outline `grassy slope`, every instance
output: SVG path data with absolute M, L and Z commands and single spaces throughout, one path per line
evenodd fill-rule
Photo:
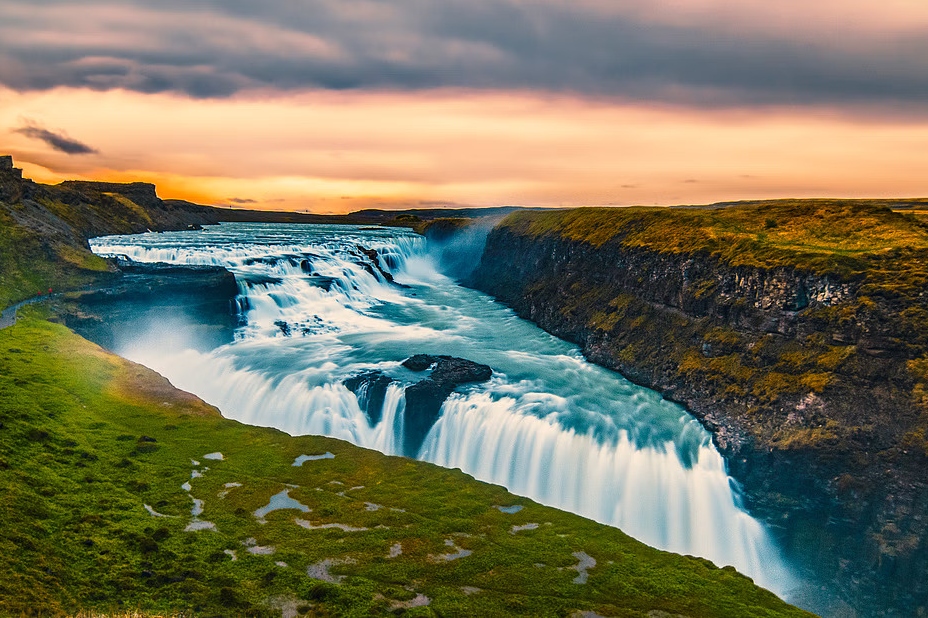
M 20 300 L 45 292 L 49 289 L 74 289 L 93 282 L 100 274 L 108 271 L 107 263 L 84 248 L 66 243 L 50 242 L 36 231 L 15 224 L 11 217 L 0 209 L 0 307 L 5 307 Z
M 513 213 L 503 223 L 513 230 L 532 235 L 557 234 L 598 247 L 613 239 L 619 239 L 623 245 L 673 253 L 709 253 L 734 266 L 797 267 L 816 273 L 855 276 L 872 269 L 871 258 L 900 258 L 901 253 L 911 250 L 928 250 L 928 226 L 914 215 L 895 212 L 884 206 L 861 200 L 783 200 L 739 204 L 723 208 L 588 208 L 565 211 Z M 916 273 L 924 284 L 926 272 L 922 266 Z
M 716 569 L 706 561 L 660 552 L 632 540 L 619 531 L 509 494 L 499 487 L 477 482 L 462 473 L 374 452 L 322 437 L 293 438 L 273 430 L 250 427 L 221 418 L 215 409 L 173 388 L 157 374 L 110 354 L 57 325 L 41 320 L 31 308 L 30 316 L 0 333 L 0 552 L 0 614 L 73 612 L 80 609 L 167 611 L 191 610 L 198 615 L 275 612 L 271 607 L 285 600 L 314 615 L 371 615 L 385 613 L 423 593 L 433 600 L 429 607 L 409 609 L 410 615 L 565 615 L 574 610 L 594 610 L 606 615 L 645 615 L 654 609 L 691 616 L 754 616 L 803 615 L 730 569 Z M 313 511 L 277 510 L 262 524 L 251 514 L 291 484 L 290 494 Z M 355 562 L 332 567 L 331 573 L 348 576 L 340 585 L 309 579 L 306 568 L 323 560 L 347 558 Z M 201 519 L 216 523 L 217 531 L 184 532 L 190 521 L 191 495 L 206 502 Z M 587 585 L 573 584 L 579 550 L 597 559 Z M 369 530 L 351 533 L 336 529 L 307 530 L 293 523 L 296 515 L 315 524 L 340 523 Z M 451 562 L 436 562 L 428 557 L 454 552 L 445 540 L 474 554 Z M 243 543 L 250 538 L 277 549 L 273 555 L 250 555 Z M 292 466 L 295 456 L 334 453 L 336 458 Z M 494 505 L 525 505 L 519 514 L 503 514 Z M 510 533 L 513 525 L 540 523 L 539 529 Z M 205 461 L 203 454 L 222 451 L 225 461 Z M 144 503 L 171 517 L 156 518 L 144 511 Z M 243 483 L 220 499 L 224 483 Z M 395 543 L 403 547 L 400 557 L 387 558 Z M 180 486 L 188 480 L 193 488 L 189 496 Z M 204 470 L 204 477 L 191 479 L 193 469 Z M 482 589 L 468 595 L 462 585 Z M 235 550 L 236 562 L 223 551 Z M 369 511 L 366 502 L 383 506 Z

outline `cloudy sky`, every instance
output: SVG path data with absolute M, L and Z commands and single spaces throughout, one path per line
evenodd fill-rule
M 47 183 L 67 178 L 155 181 L 162 196 L 265 208 L 339 212 L 370 206 L 401 207 L 441 204 L 496 205 L 671 204 L 791 196 L 928 196 L 928 4 L 923 0 L 533 0 L 134 0 L 108 1 L 4 0 L 0 7 L 0 153 L 11 153 L 30 176 Z

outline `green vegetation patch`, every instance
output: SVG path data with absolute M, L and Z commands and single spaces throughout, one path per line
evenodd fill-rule
M 192 615 L 407 615 L 565 616 L 581 610 L 612 616 L 645 616 L 653 611 L 692 616 L 805 616 L 730 568 L 718 569 L 707 561 L 654 550 L 609 527 L 514 496 L 500 487 L 481 483 L 460 472 L 402 458 L 389 457 L 333 439 L 292 436 L 223 419 L 214 408 L 176 389 L 155 373 L 110 354 L 30 311 L 18 324 L 0 332 L 0 551 L 0 614 L 65 614 L 79 611 L 165 613 Z M 581 552 L 595 559 L 586 583 L 577 583 Z M 274 503 L 292 508 L 263 512 Z M 496 507 L 523 507 L 509 514 Z M 294 466 L 302 454 L 311 458 Z
M 35 295 L 46 293 L 50 288 L 56 291 L 63 289 L 74 289 L 96 281 L 100 274 L 109 271 L 109 266 L 105 260 L 96 256 L 87 248 L 64 243 L 41 235 L 26 227 L 17 225 L 9 214 L 0 209 L 0 309 Z
M 708 253 L 729 264 L 765 267 L 796 267 L 822 274 L 831 273 L 848 276 L 859 275 L 868 268 L 867 257 L 903 259 L 914 251 L 928 251 L 928 224 L 913 215 L 895 212 L 883 204 L 860 200 L 781 200 L 742 203 L 720 208 L 583 208 L 560 211 L 524 211 L 511 214 L 502 223 L 503 227 L 520 234 L 534 236 L 557 235 L 599 247 L 610 241 L 620 242 L 623 246 L 643 248 L 664 253 Z M 899 276 L 907 277 L 905 269 L 896 269 Z M 925 268 L 916 269 L 924 281 Z

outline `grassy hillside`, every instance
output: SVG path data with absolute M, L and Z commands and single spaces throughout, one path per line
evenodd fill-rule
M 107 353 L 62 327 L 42 320 L 32 308 L 27 318 L 0 333 L 0 522 L 0 615 L 57 614 L 93 609 L 105 611 L 184 612 L 188 615 L 279 615 L 287 608 L 300 614 L 365 616 L 405 611 L 412 615 L 568 615 L 577 610 L 617 616 L 646 616 L 652 610 L 690 616 L 804 616 L 729 568 L 719 570 L 706 561 L 657 551 L 633 540 L 617 530 L 513 496 L 500 487 L 480 483 L 458 471 L 380 454 L 322 437 L 293 438 L 274 430 L 251 427 L 221 418 L 217 411 L 189 394 L 175 390 L 156 373 Z M 303 507 L 255 515 L 283 490 Z M 583 584 L 577 567 L 586 555 L 596 561 Z M 294 466 L 299 455 L 325 456 Z M 202 514 L 192 516 L 195 500 L 202 500 Z M 496 507 L 524 507 L 510 514 Z

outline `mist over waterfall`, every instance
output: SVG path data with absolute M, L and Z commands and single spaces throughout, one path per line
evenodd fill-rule
M 184 339 L 182 328 L 124 333 L 116 351 L 161 373 L 178 386 L 217 406 L 225 416 L 250 424 L 275 427 L 292 434 L 323 434 L 389 454 L 414 456 L 446 467 L 458 467 L 479 479 L 503 485 L 515 493 L 610 524 L 651 545 L 679 553 L 701 555 L 720 565 L 731 565 L 782 596 L 794 583 L 765 527 L 742 509 L 738 492 L 708 434 L 684 409 L 583 359 L 578 349 L 541 331 L 489 297 L 454 283 L 468 263 L 453 259 L 446 244 L 435 254 L 422 237 L 402 229 L 254 224 L 224 224 L 199 231 L 107 237 L 93 240 L 93 250 L 100 255 L 124 255 L 135 261 L 224 266 L 237 276 L 242 323 L 231 343 L 206 352 Z M 406 389 L 428 377 L 428 372 L 405 368 L 401 362 L 416 354 L 447 355 L 490 366 L 490 380 L 456 387 L 443 403 L 412 453 L 408 437 L 412 423 L 422 423 L 407 410 Z

